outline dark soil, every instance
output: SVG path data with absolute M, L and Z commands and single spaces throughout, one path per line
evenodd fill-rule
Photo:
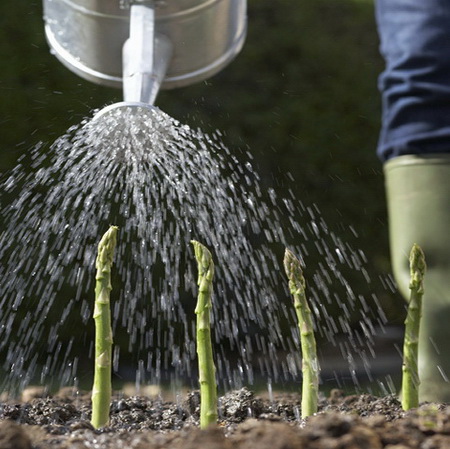
M 450 448 L 450 407 L 440 404 L 424 404 L 418 409 L 403 413 L 398 399 L 394 396 L 379 398 L 369 395 L 345 396 L 335 389 L 329 398 L 321 400 L 318 414 L 306 420 L 300 420 L 300 396 L 292 394 L 275 395 L 272 400 L 256 396 L 245 388 L 230 393 L 221 398 L 220 422 L 217 427 L 202 431 L 198 429 L 199 409 L 199 396 L 197 392 L 187 394 L 179 403 L 165 402 L 158 398 L 140 397 L 117 397 L 112 401 L 110 427 L 95 431 L 90 424 L 90 399 L 88 395 L 73 396 L 71 391 L 65 390 L 52 397 L 36 398 L 21 402 L 7 401 L 0 404 L 0 449 L 48 449 L 52 448 L 95 449 L 360 449 L 445 449 Z

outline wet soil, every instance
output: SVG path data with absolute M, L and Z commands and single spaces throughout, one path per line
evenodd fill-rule
M 69 389 L 51 397 L 24 398 L 22 402 L 6 401 L 0 404 L 0 449 L 48 449 L 52 448 L 95 449 L 362 449 L 439 449 L 450 448 L 450 408 L 443 404 L 423 404 L 419 409 L 403 412 L 397 397 L 389 396 L 380 398 L 369 395 L 344 396 L 339 390 L 333 390 L 329 398 L 321 398 L 318 414 L 305 420 L 300 419 L 301 396 L 293 394 L 274 395 L 272 399 L 259 397 L 245 388 L 224 395 L 220 402 L 220 421 L 219 426 L 202 431 L 198 429 L 199 411 L 199 392 L 189 393 L 173 402 L 164 402 L 160 397 L 116 396 L 112 402 L 110 426 L 95 431 L 90 424 L 90 395 L 73 395 Z M 37 396 L 39 392 L 29 392 L 28 396 Z

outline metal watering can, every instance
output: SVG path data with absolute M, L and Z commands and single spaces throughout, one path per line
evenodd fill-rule
M 43 0 L 46 37 L 52 51 L 61 62 L 76 74 L 90 81 L 103 85 L 123 88 L 124 101 L 107 107 L 100 112 L 123 106 L 152 106 L 159 90 L 185 86 L 205 79 L 217 73 L 233 59 L 242 48 L 246 34 L 246 0 Z

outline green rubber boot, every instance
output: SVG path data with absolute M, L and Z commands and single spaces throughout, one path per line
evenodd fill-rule
M 425 275 L 423 305 L 419 345 L 419 373 L 421 383 L 419 389 L 420 401 L 450 402 L 450 220 L 450 154 L 439 155 L 419 156 L 411 155 L 396 157 L 387 162 L 384 167 L 388 208 L 391 256 L 394 276 L 400 291 L 407 300 L 409 299 L 409 254 L 413 244 L 417 243 L 424 251 L 427 267 Z

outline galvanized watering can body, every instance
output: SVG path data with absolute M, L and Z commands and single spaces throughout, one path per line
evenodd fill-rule
M 166 89 L 184 86 L 203 80 L 217 73 L 235 57 L 242 47 L 246 33 L 246 0 L 164 0 L 154 2 L 155 14 L 155 33 L 169 39 L 172 45 L 172 54 L 161 87 Z M 118 88 L 122 88 L 122 48 L 129 35 L 129 25 L 130 9 L 124 0 L 43 0 L 46 36 L 52 51 L 61 62 L 78 75 L 90 81 Z M 130 3 L 146 3 L 136 1 Z

